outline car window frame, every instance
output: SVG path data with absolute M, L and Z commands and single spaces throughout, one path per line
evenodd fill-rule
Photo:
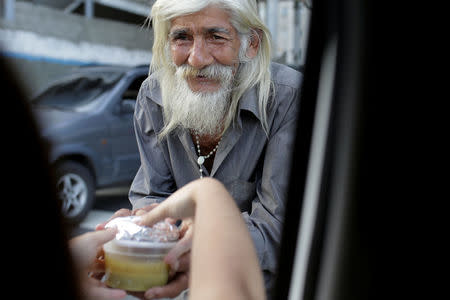
M 369 289 L 372 264 L 368 261 L 370 255 L 363 232 L 370 226 L 360 215 L 371 218 L 366 205 L 361 204 L 361 187 L 364 183 L 362 173 L 366 171 L 362 158 L 367 148 L 367 139 L 358 138 L 366 128 L 367 116 L 366 103 L 372 99 L 367 89 L 369 77 L 366 67 L 370 64 L 364 43 L 368 40 L 370 13 L 367 5 L 354 1 L 319 0 L 313 2 L 308 38 L 303 82 L 300 97 L 301 108 L 299 113 L 296 137 L 282 237 L 274 299 L 361 299 L 366 297 Z

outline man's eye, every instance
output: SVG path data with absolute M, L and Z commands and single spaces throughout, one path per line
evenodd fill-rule
M 187 33 L 181 32 L 177 33 L 170 34 L 170 37 L 171 41 L 175 42 L 180 41 L 185 41 L 190 39 L 190 37 Z
M 213 39 L 218 40 L 225 39 L 221 36 L 217 35 L 213 35 Z
M 173 40 L 186 40 L 188 39 L 187 35 L 183 34 L 179 34 L 181 35 L 177 35 L 173 37 Z

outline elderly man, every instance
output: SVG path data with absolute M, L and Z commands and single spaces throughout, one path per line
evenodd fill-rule
M 211 176 L 222 182 L 234 198 L 241 211 L 255 245 L 267 288 L 273 287 L 277 262 L 277 247 L 280 241 L 289 174 L 290 155 L 293 144 L 298 108 L 297 100 L 301 81 L 301 74 L 283 65 L 270 63 L 270 34 L 258 16 L 255 0 L 157 0 L 152 7 L 151 19 L 154 30 L 153 56 L 150 77 L 142 84 L 136 105 L 134 122 L 141 161 L 141 165 L 131 186 L 129 196 L 134 211 L 162 201 L 178 189 L 199 177 Z M 167 286 L 148 290 L 145 294 L 146 298 L 173 296 L 187 287 L 187 265 L 181 261 L 171 265 L 179 272 Z M 179 256 L 190 249 L 187 241 L 175 255 Z M 227 230 L 227 220 L 223 220 L 223 230 Z

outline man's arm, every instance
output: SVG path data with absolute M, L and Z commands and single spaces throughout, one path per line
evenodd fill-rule
M 129 193 L 129 199 L 134 209 L 138 209 L 153 203 L 162 201 L 176 190 L 171 171 L 166 162 L 163 151 L 165 146 L 162 142 L 158 140 L 157 133 L 158 121 L 156 117 L 151 115 L 155 109 L 150 109 L 150 105 L 157 105 L 150 102 L 152 101 L 145 96 L 149 88 L 149 81 L 147 78 L 143 83 L 140 89 L 137 99 L 134 116 L 134 126 L 140 157 L 141 165 L 132 183 Z
M 269 290 L 274 287 L 275 273 L 277 268 L 278 252 L 278 247 L 281 241 L 281 237 L 289 180 L 292 151 L 294 144 L 298 112 L 299 107 L 297 99 L 298 95 L 298 89 L 289 89 L 278 93 L 285 103 L 278 108 L 271 130 L 264 157 L 264 163 L 261 178 L 257 178 L 256 189 L 257 194 L 252 203 L 250 213 L 244 213 L 243 216 L 246 222 L 256 247 L 259 260 L 264 273 L 266 288 Z

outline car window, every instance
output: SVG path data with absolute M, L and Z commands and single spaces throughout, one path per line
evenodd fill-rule
M 132 100 L 136 100 L 139 92 L 140 87 L 142 83 L 147 77 L 147 75 L 143 76 L 140 76 L 133 80 L 132 82 L 126 91 L 123 93 L 122 98 L 123 99 Z
M 111 89 L 120 79 L 124 74 L 120 72 L 97 72 L 93 73 L 80 73 L 63 79 L 50 86 L 42 93 L 32 100 L 32 103 L 37 106 L 50 107 L 65 110 L 76 110 L 82 107 L 90 104 L 106 91 Z

